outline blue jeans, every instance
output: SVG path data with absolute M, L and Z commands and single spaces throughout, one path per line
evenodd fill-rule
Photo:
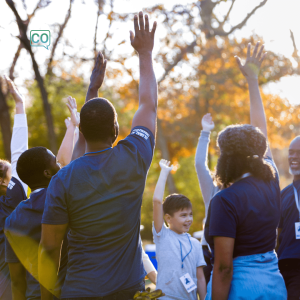
M 65 298 L 62 300 L 131 300 L 137 291 L 145 291 L 145 284 L 144 279 L 143 281 L 136 285 L 128 289 L 123 290 L 106 296 L 100 297 L 88 297 L 70 298 Z
M 275 252 L 271 251 L 266 253 L 246 256 L 240 256 L 233 259 L 233 274 L 229 293 L 228 300 L 250 300 L 254 299 L 265 300 L 287 300 L 287 292 L 283 278 L 278 269 L 278 260 Z M 210 281 L 207 287 L 207 294 L 205 300 L 212 300 L 212 272 Z

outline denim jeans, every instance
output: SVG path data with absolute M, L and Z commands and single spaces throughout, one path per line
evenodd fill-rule
M 134 295 L 137 291 L 144 291 L 145 289 L 145 284 L 144 280 L 138 284 L 130 288 L 108 295 L 101 297 L 89 297 L 63 298 L 63 300 L 109 300 L 132 300 Z

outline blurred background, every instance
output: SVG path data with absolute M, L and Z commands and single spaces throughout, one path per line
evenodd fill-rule
M 269 138 L 274 157 L 280 173 L 282 188 L 291 182 L 287 158 L 289 142 L 300 133 L 300 53 L 296 48 L 300 47 L 299 0 L 254 0 L 250 1 L 238 0 L 151 0 L 39 0 L 7 0 L 0 3 L 0 75 L 8 74 L 26 97 L 26 107 L 29 129 L 29 147 L 44 146 L 56 153 L 66 131 L 64 120 L 68 115 L 65 98 L 70 95 L 77 99 L 79 110 L 83 104 L 96 54 L 100 50 L 108 60 L 106 78 L 99 95 L 112 101 L 118 113 L 120 128 L 119 140 L 129 134 L 132 118 L 138 106 L 138 58 L 130 44 L 129 30 L 133 30 L 133 15 L 141 10 L 150 14 L 151 23 L 158 22 L 155 40 L 154 57 L 154 67 L 159 87 L 158 129 L 155 154 L 149 173 L 143 198 L 142 219 L 144 229 L 141 233 L 145 243 L 152 241 L 152 197 L 160 169 L 158 163 L 161 158 L 170 159 L 176 168 L 168 180 L 166 194 L 177 192 L 186 195 L 193 202 L 194 222 L 189 233 L 201 230 L 204 216 L 204 206 L 194 166 L 195 151 L 201 129 L 201 119 L 205 113 L 210 112 L 216 125 L 212 133 L 209 154 L 209 167 L 213 171 L 218 158 L 216 140 L 218 132 L 228 125 L 239 123 L 249 123 L 249 99 L 246 82 L 235 63 L 235 54 L 245 59 L 247 43 L 263 42 L 268 54 L 263 64 L 259 80 L 268 122 Z M 0 157 L 10 160 L 10 143 L 14 110 L 13 103 L 3 80 L 0 76 Z M 49 30 L 51 36 L 49 49 L 42 47 L 30 47 L 30 30 Z

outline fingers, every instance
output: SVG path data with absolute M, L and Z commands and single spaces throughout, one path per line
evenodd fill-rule
M 251 56 L 251 45 L 252 44 L 248 43 L 247 48 L 247 60 L 249 60 Z
M 149 32 L 149 18 L 147 14 L 145 16 L 145 31 L 148 32 Z
M 260 62 L 260 65 L 262 63 L 265 58 L 267 54 L 267 52 L 263 54 L 259 62 Z
M 139 13 L 139 18 L 140 30 L 143 31 L 145 30 L 144 23 L 144 18 L 143 13 L 141 10 Z
M 99 54 L 99 59 L 97 64 L 97 68 L 99 69 L 101 65 L 102 65 L 104 60 L 103 56 L 101 52 L 99 52 L 98 56 Z
M 154 37 L 157 26 L 157 22 L 155 21 L 153 24 L 152 30 L 151 33 L 152 37 Z
M 256 58 L 258 50 L 258 49 L 260 42 L 257 42 L 254 48 L 254 49 L 253 53 L 252 58 Z
M 70 113 L 72 114 L 72 108 L 70 104 L 68 103 L 66 103 L 66 105 L 68 108 Z
M 134 17 L 134 24 L 135 34 L 139 31 L 138 18 L 138 17 L 136 14 Z
M 240 69 L 242 68 L 242 64 L 240 59 L 237 55 L 236 57 L 235 55 L 236 61 Z
M 259 60 L 260 60 L 264 49 L 264 45 L 262 45 L 256 58 Z
M 134 34 L 131 30 L 130 33 L 130 38 L 131 44 L 133 42 L 134 38 Z

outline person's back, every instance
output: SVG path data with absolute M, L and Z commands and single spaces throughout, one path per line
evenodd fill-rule
M 43 223 L 50 224 L 55 216 L 55 223 L 69 223 L 70 231 L 68 235 L 69 247 L 69 261 L 66 279 L 62 293 L 62 297 L 70 297 L 83 296 L 81 290 L 85 290 L 85 295 L 104 295 L 120 289 L 125 289 L 142 280 L 145 275 L 141 259 L 141 248 L 139 239 L 140 213 L 142 198 L 146 177 L 152 158 L 154 143 L 154 137 L 150 130 L 142 127 L 136 127 L 126 139 L 120 141 L 117 146 L 97 155 L 85 156 L 76 159 L 54 176 L 50 184 L 48 197 L 58 205 L 54 210 L 48 203 L 43 218 Z M 55 193 L 66 195 L 64 201 L 60 201 Z M 118 272 L 111 272 L 114 268 Z

